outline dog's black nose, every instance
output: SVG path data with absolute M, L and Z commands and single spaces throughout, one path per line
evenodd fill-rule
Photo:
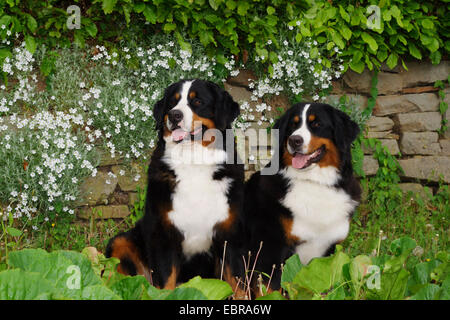
M 173 124 L 177 124 L 183 119 L 183 115 L 182 111 L 175 109 L 173 109 L 168 112 L 168 117 L 171 123 Z
M 304 140 L 303 139 L 300 135 L 293 135 L 289 137 L 288 142 L 292 149 L 295 150 L 296 150 L 303 145 Z

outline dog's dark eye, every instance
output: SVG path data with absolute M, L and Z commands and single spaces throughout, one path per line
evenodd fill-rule
M 194 99 L 193 99 L 192 103 L 196 106 L 200 106 L 202 105 L 202 101 L 200 99 L 196 98 Z
M 319 128 L 320 126 L 320 122 L 316 120 L 315 120 L 311 122 L 310 125 L 311 127 L 315 128 Z

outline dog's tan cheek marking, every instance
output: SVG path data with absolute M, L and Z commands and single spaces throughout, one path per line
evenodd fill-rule
M 282 158 L 282 160 L 285 166 L 287 167 L 292 165 L 292 161 L 293 157 L 292 154 L 289 153 L 287 149 L 287 140 L 284 145 L 284 152 Z
M 170 136 L 171 135 L 171 131 L 168 129 L 167 124 L 168 115 L 166 114 L 164 117 L 164 122 L 163 126 L 164 126 L 163 136 L 166 137 Z
M 213 129 L 216 128 L 214 121 L 211 119 L 205 118 L 200 116 L 194 112 L 193 113 L 193 117 L 192 128 L 190 129 L 194 130 L 195 128 L 194 129 L 195 122 L 201 122 L 202 124 L 203 125 L 209 129 Z
M 318 164 L 320 168 L 331 166 L 338 168 L 340 163 L 339 154 L 337 148 L 334 143 L 330 140 L 326 138 L 319 137 L 312 135 L 311 140 L 309 146 L 308 153 L 312 153 L 323 145 L 325 145 L 326 152 L 325 154 Z
M 204 126 L 208 129 L 215 129 L 216 127 L 214 121 L 211 119 L 205 118 L 200 116 L 194 112 L 193 113 L 193 119 L 191 129 L 193 132 L 196 128 L 195 127 L 196 122 L 201 122 L 203 126 Z M 201 143 L 205 147 L 209 145 L 215 141 L 215 136 L 213 135 L 207 135 L 209 136 L 204 136 Z

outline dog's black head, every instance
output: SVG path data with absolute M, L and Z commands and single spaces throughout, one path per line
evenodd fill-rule
M 359 132 L 359 127 L 350 117 L 341 111 L 327 104 L 315 103 L 299 103 L 294 105 L 275 123 L 274 128 L 279 130 L 279 148 L 280 164 L 281 168 L 290 166 L 300 171 L 307 170 L 311 167 L 317 167 L 322 168 L 332 166 L 338 169 L 342 174 L 349 169 L 352 170 L 350 149 L 352 143 L 356 138 Z
M 171 85 L 165 90 L 164 97 L 156 103 L 153 112 L 160 138 L 171 136 L 172 140 L 176 142 L 180 142 L 187 138 L 196 136 L 203 133 L 208 129 L 216 129 L 222 131 L 230 127 L 233 120 L 239 115 L 240 111 L 239 106 L 226 91 L 214 83 L 207 81 L 197 79 L 193 80 L 183 80 Z

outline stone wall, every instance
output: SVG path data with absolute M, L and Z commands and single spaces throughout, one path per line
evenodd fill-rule
M 399 67 L 391 71 L 387 68 L 381 70 L 378 75 L 378 87 L 379 95 L 372 116 L 369 120 L 367 136 L 377 138 L 385 145 L 392 154 L 397 155 L 404 172 L 402 189 L 421 193 L 423 184 L 438 181 L 440 174 L 446 183 L 450 183 L 450 130 L 441 135 L 437 132 L 441 127 L 442 116 L 439 111 L 439 97 L 433 83 L 437 80 L 446 80 L 450 72 L 450 61 L 443 61 L 440 65 L 434 66 L 428 63 L 416 62 L 408 63 L 408 72 Z M 78 216 L 82 218 L 89 218 L 95 212 L 102 211 L 101 218 L 121 218 L 130 214 L 130 210 L 138 198 L 137 187 L 143 189 L 146 184 L 145 165 L 134 163 L 130 167 L 105 155 L 102 159 L 97 177 L 88 179 L 83 185 L 82 190 L 88 199 L 79 205 Z M 348 71 L 341 80 L 334 82 L 333 96 L 345 95 L 352 96 L 360 102 L 362 108 L 366 108 L 371 84 L 371 73 L 367 71 L 360 74 Z M 225 88 L 237 102 L 247 101 L 251 104 L 251 92 L 249 88 L 249 79 L 255 80 L 254 74 L 247 70 L 242 70 L 238 76 L 227 80 Z M 245 158 L 246 178 L 266 164 L 270 159 L 270 152 L 258 156 L 259 145 L 251 145 L 247 144 L 243 147 L 250 149 L 250 155 Z M 373 150 L 365 149 L 364 170 L 368 176 L 375 174 L 378 168 L 378 163 L 372 156 Z M 278 107 L 285 109 L 289 107 L 288 100 L 282 96 L 276 96 L 270 102 L 273 111 Z M 268 124 L 258 125 L 256 117 L 251 128 L 264 128 Z M 450 105 L 450 90 L 447 86 L 445 100 Z M 443 116 L 450 122 L 450 110 Z M 270 142 L 266 148 L 270 151 Z
M 391 153 L 397 156 L 404 171 L 402 179 L 406 183 L 400 186 L 405 190 L 420 191 L 421 185 L 439 181 L 440 176 L 446 183 L 450 183 L 450 129 L 442 134 L 438 133 L 442 125 L 443 116 L 450 125 L 450 109 L 443 115 L 439 111 L 440 98 L 434 84 L 438 79 L 446 82 L 450 73 L 450 61 L 443 61 L 438 65 L 434 65 L 424 62 L 411 62 L 407 64 L 408 72 L 399 66 L 393 70 L 382 68 L 378 75 L 378 95 L 372 116 L 368 122 L 368 137 L 378 138 Z M 337 82 L 333 94 L 338 95 L 344 94 L 351 95 L 359 95 L 365 100 L 369 95 L 372 75 L 367 70 L 360 75 L 349 70 L 339 82 Z M 370 175 L 376 172 L 378 165 L 371 155 L 372 150 L 365 150 L 364 168 L 366 173 Z M 445 91 L 445 102 L 450 105 L 450 89 L 447 84 Z

